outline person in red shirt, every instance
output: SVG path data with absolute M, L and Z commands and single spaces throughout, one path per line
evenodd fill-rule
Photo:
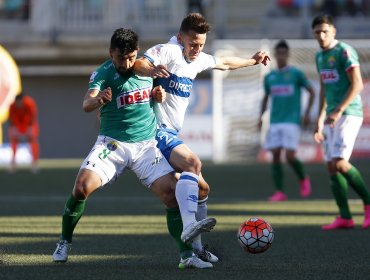
M 22 92 L 22 93 L 18 95 L 13 103 L 10 107 L 9 112 L 9 119 L 10 123 L 8 132 L 9 138 L 13 152 L 11 163 L 11 170 L 15 172 L 16 166 L 15 158 L 18 142 L 24 139 L 29 143 L 31 151 L 32 157 L 32 167 L 33 171 L 37 171 L 37 164 L 39 157 L 39 144 L 38 140 L 39 134 L 39 127 L 37 117 L 37 107 L 36 103 L 34 99 Z

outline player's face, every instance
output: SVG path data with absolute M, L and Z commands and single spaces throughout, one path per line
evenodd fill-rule
M 287 65 L 288 61 L 289 54 L 289 50 L 285 48 L 277 48 L 275 51 L 275 57 L 278 67 L 281 68 Z
M 117 47 L 116 49 L 110 49 L 110 56 L 115 67 L 118 73 L 123 74 L 125 74 L 129 72 L 133 66 L 136 60 L 137 56 L 137 50 L 127 54 L 122 53 Z
M 315 26 L 313 29 L 313 34 L 315 38 L 318 42 L 320 46 L 322 49 L 326 49 L 330 47 L 331 43 L 335 40 L 336 30 L 334 26 L 326 23 L 322 24 L 320 24 Z
M 178 40 L 183 47 L 184 47 L 183 52 L 184 57 L 186 61 L 191 62 L 195 60 L 203 49 L 206 41 L 206 34 L 200 34 L 193 31 L 189 31 L 188 33 L 184 33 L 180 32 L 178 36 Z

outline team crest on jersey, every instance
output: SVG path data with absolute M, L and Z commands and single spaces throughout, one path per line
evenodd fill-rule
M 328 64 L 330 67 L 334 67 L 336 63 L 336 60 L 334 56 L 330 56 L 328 59 Z
M 116 141 L 112 141 L 107 144 L 107 149 L 111 151 L 115 151 L 118 147 L 118 143 Z
M 91 75 L 90 78 L 89 83 L 92 83 L 93 82 L 95 78 L 98 73 L 99 72 L 94 71 Z
M 117 107 L 120 108 L 124 106 L 126 106 L 134 104 L 147 103 L 150 101 L 151 97 L 151 87 L 144 87 L 146 88 L 135 89 L 137 90 L 126 92 L 124 92 L 119 95 L 116 100 L 117 102 Z
M 336 69 L 322 69 L 320 72 L 320 76 L 323 83 L 328 84 L 337 82 L 339 79 L 339 74 Z

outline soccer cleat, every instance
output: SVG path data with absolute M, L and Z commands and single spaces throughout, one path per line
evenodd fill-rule
M 362 225 L 362 229 L 366 229 L 370 227 L 370 205 L 365 205 L 364 208 L 364 220 Z
M 57 247 L 54 253 L 53 254 L 53 261 L 56 262 L 66 262 L 68 259 L 68 254 L 71 248 L 71 243 L 67 243 L 69 242 L 65 240 L 61 240 L 57 243 Z
M 300 194 L 302 198 L 306 198 L 306 197 L 310 196 L 312 190 L 311 188 L 311 184 L 310 179 L 309 177 L 305 177 L 304 179 L 300 181 Z
M 207 268 L 213 268 L 213 265 L 210 263 L 202 260 L 193 254 L 192 256 L 186 259 L 181 259 L 178 267 L 181 269 L 192 268 L 198 268 L 202 269 Z
M 344 219 L 338 216 L 331 224 L 323 225 L 321 228 L 324 230 L 344 229 L 351 229 L 355 227 L 353 219 Z
M 183 231 L 181 235 L 181 239 L 184 243 L 188 243 L 192 242 L 194 238 L 203 232 L 207 232 L 211 231 L 214 227 L 216 223 L 216 219 L 212 218 L 207 218 L 200 221 L 195 221 L 187 226 Z
M 207 262 L 212 263 L 218 262 L 218 257 L 213 254 L 208 250 L 208 246 L 206 245 L 204 246 L 203 246 L 201 250 L 198 250 L 194 249 L 194 252 L 197 257 L 203 261 Z
M 273 195 L 268 198 L 268 201 L 272 202 L 276 202 L 283 201 L 287 200 L 288 198 L 286 194 L 283 193 L 285 192 L 280 191 L 276 191 Z

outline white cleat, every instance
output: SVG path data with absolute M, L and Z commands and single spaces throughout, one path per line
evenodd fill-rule
M 202 269 L 209 268 L 213 268 L 213 266 L 211 263 L 203 261 L 193 254 L 194 255 L 186 259 L 181 259 L 178 267 L 180 268 L 178 269 L 194 268 L 198 268 Z
M 68 259 L 68 254 L 71 248 L 71 243 L 69 243 L 65 240 L 61 240 L 57 243 L 57 247 L 52 257 L 54 262 L 66 262 Z
M 202 260 L 206 262 L 215 263 L 219 261 L 218 257 L 213 254 L 209 251 L 207 246 L 203 246 L 202 250 L 198 250 L 194 249 L 194 252 L 197 257 Z
M 212 218 L 207 218 L 200 221 L 195 221 L 184 229 L 181 235 L 181 239 L 184 243 L 188 243 L 192 242 L 194 238 L 203 232 L 208 232 L 212 230 L 216 224 L 216 219 Z

